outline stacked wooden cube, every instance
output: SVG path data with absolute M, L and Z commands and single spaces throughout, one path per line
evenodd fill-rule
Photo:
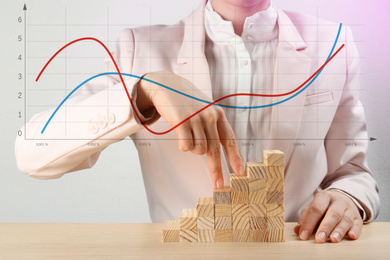
M 163 242 L 281 242 L 285 241 L 284 210 L 284 155 L 281 151 L 273 150 L 263 150 L 263 162 L 248 162 L 246 166 L 246 176 L 239 176 L 231 175 L 230 180 L 230 186 L 214 190 L 213 197 L 205 198 L 199 198 L 196 209 L 184 209 L 180 216 L 180 220 L 166 222 L 163 228 Z

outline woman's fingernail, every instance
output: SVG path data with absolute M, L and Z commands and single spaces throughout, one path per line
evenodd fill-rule
M 341 236 L 339 232 L 335 232 L 331 235 L 339 242 L 341 240 Z
M 308 240 L 309 238 L 309 232 L 307 230 L 303 230 L 300 235 L 300 238 L 303 240 Z
M 245 173 L 243 165 L 241 165 L 239 170 L 239 174 L 242 176 L 245 176 Z
M 326 242 L 326 233 L 324 232 L 320 232 L 318 236 L 318 237 L 321 241 L 322 242 Z
M 224 186 L 223 180 L 222 179 L 218 179 L 216 183 L 217 188 L 223 188 Z

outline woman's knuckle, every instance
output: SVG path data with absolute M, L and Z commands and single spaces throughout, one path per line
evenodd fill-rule
M 210 149 L 209 153 L 212 158 L 216 158 L 220 157 L 220 145 L 218 145 L 214 146 L 214 147 Z
M 345 220 L 345 215 L 343 214 L 344 213 L 338 210 L 334 210 L 331 212 L 331 216 L 332 218 L 338 220 L 336 221 L 340 221 L 343 217 Z
M 319 205 L 315 204 L 313 206 L 312 204 L 309 210 L 312 214 L 319 216 L 321 216 L 323 214 L 323 210 L 321 209 Z

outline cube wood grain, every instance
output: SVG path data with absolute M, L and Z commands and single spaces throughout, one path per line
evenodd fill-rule
M 215 230 L 213 229 L 198 229 L 198 242 L 214 242 L 215 234 Z
M 227 186 L 223 188 L 215 188 L 213 194 L 214 204 L 231 204 L 231 190 L 230 186 Z
M 262 204 L 249 204 L 249 216 L 256 217 L 267 217 L 267 209 L 266 205 Z
M 248 192 L 249 188 L 248 189 L 249 184 L 249 180 L 247 176 L 237 176 L 233 174 L 230 177 L 230 183 L 231 191 L 243 191 Z
M 247 242 L 267 242 L 268 238 L 267 237 L 267 233 L 266 229 L 251 229 L 250 232 L 249 241 Z
M 266 190 L 264 189 L 265 190 L 260 190 L 252 192 L 249 192 L 249 204 L 266 204 L 267 194 Z
M 271 229 L 266 231 L 267 242 L 285 242 L 285 229 Z
M 284 179 L 284 166 L 267 166 L 267 182 L 269 178 L 270 179 L 275 179 L 279 178 Z
M 283 204 L 267 204 L 266 207 L 267 217 L 285 217 L 285 209 Z
M 183 209 L 180 216 L 180 230 L 191 230 L 196 229 L 197 225 L 197 214 L 196 209 Z
M 284 166 L 285 162 L 284 157 L 284 153 L 278 150 L 264 150 L 263 153 L 263 163 L 268 166 Z
M 265 179 L 252 179 L 254 180 L 249 180 L 249 192 L 265 190 L 267 185 L 267 180 Z
M 232 242 L 233 231 L 232 229 L 230 230 L 215 230 L 215 237 L 214 241 L 217 242 Z
M 234 204 L 248 204 L 249 202 L 249 193 L 246 191 L 232 191 L 231 194 L 231 203 Z
M 215 217 L 231 217 L 232 215 L 232 205 L 230 204 L 215 204 Z
M 215 217 L 215 222 L 214 229 L 217 230 L 232 230 L 232 217 Z
M 249 217 L 249 204 L 232 204 L 232 216 L 235 217 Z
M 254 217 L 250 216 L 249 218 L 250 224 L 250 229 L 254 229 L 265 230 L 267 229 L 267 218 L 265 217 Z
M 200 197 L 198 200 L 196 208 L 198 217 L 214 217 L 214 202 L 213 197 Z
M 198 230 L 196 229 L 192 229 L 194 230 L 180 230 L 180 242 L 198 242 Z
M 284 192 L 280 191 L 269 191 L 271 192 L 267 192 L 266 203 L 267 204 L 283 204 L 284 200 Z
M 203 229 L 214 229 L 214 217 L 198 217 L 197 220 L 197 226 L 198 230 Z
M 179 220 L 168 220 L 163 227 L 162 232 L 162 241 L 165 242 L 179 242 L 180 240 L 180 225 Z
M 266 187 L 266 191 L 279 191 L 283 192 L 284 190 L 284 179 L 282 178 L 268 178 L 267 180 Z
M 233 230 L 245 230 L 250 229 L 250 222 L 249 217 L 232 217 L 233 221 Z
M 233 230 L 233 234 L 232 239 L 233 242 L 249 242 L 250 238 L 250 230 L 248 229 L 246 230 Z
M 267 217 L 266 223 L 267 229 L 283 229 L 285 228 L 285 224 L 284 217 Z
M 266 179 L 267 177 L 267 167 L 264 163 L 260 162 L 247 162 L 246 165 L 247 177 L 248 175 L 249 180 L 258 179 Z

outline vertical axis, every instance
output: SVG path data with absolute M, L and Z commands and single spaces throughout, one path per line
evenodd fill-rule
M 67 50 L 64 50 L 64 88 L 65 92 L 64 94 L 66 97 L 67 93 Z M 64 11 L 65 9 L 64 27 L 64 31 L 65 45 L 67 42 L 67 6 L 65 5 Z M 64 129 L 65 131 L 65 136 L 67 136 L 67 106 L 65 103 L 64 109 L 64 113 L 65 121 L 64 119 L 65 125 Z
M 109 34 L 110 30 L 109 25 L 110 27 L 110 19 L 109 12 L 109 8 L 111 7 L 107 6 L 106 15 L 106 20 L 107 32 L 106 30 L 107 36 L 107 46 L 110 46 L 110 38 Z M 107 87 L 107 107 L 110 108 L 110 103 L 109 88 Z M 106 118 L 108 118 L 109 111 L 107 108 L 106 113 Z M 107 86 L 110 86 L 109 85 L 109 77 L 107 77 Z M 109 64 L 107 61 L 107 71 L 109 71 Z M 108 126 L 108 131 L 110 131 L 110 126 Z
M 27 115 L 27 42 L 26 37 L 27 33 L 26 32 L 27 28 L 26 23 L 27 25 L 26 18 L 26 14 L 27 8 L 25 3 L 23 8 L 24 16 L 24 137 L 26 140 L 27 132 L 26 134 Z
M 319 1 L 317 1 L 317 20 L 316 18 L 317 30 L 317 65 L 320 64 L 319 51 Z M 318 97 L 317 97 L 316 114 L 317 112 L 316 121 L 316 135 L 319 136 L 319 110 L 318 101 Z M 321 79 L 321 78 L 322 77 L 318 78 L 315 87 L 316 85 L 316 91 L 318 94 L 319 88 L 319 83 Z

